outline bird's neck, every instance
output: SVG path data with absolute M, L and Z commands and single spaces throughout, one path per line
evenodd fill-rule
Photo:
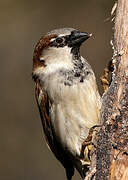
M 84 80 L 89 73 L 93 71 L 92 70 L 90 66 L 86 60 L 80 56 L 80 52 L 78 47 L 73 47 L 75 48 L 70 49 L 66 47 L 64 52 L 63 49 L 55 49 L 53 48 L 48 50 L 49 53 L 44 53 L 43 56 L 46 66 L 44 67 L 37 68 L 34 72 L 39 78 L 44 79 L 46 80 L 47 78 L 55 76 L 55 80 L 57 76 L 59 79 L 63 79 L 64 84 L 69 86 L 79 82 L 84 82 Z M 50 57 L 49 55 L 50 52 Z

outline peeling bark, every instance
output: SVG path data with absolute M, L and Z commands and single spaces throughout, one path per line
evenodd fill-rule
M 100 129 L 99 134 L 97 145 L 97 151 L 96 156 L 97 154 L 96 167 L 96 180 L 109 180 L 107 179 L 114 180 L 128 180 L 128 0 L 118 0 L 116 13 L 115 17 L 114 36 L 114 53 L 113 57 L 114 71 L 112 75 L 112 81 L 110 86 L 103 96 L 103 102 L 101 112 L 101 117 L 103 124 L 102 128 Z
M 105 92 L 103 96 L 103 102 L 101 110 L 101 116 L 102 126 L 98 134 L 97 146 L 96 153 L 92 156 L 96 156 L 96 161 L 94 166 L 94 161 L 90 169 L 90 173 L 95 166 L 96 168 L 95 175 L 91 176 L 91 172 L 88 179 L 103 180 L 128 180 L 128 0 L 118 0 L 116 12 L 115 16 L 114 33 L 113 50 L 114 48 L 113 58 L 113 62 L 114 70 L 112 74 L 112 81 L 109 87 Z

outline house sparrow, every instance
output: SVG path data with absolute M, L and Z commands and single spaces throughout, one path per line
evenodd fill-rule
M 40 39 L 35 48 L 33 58 L 33 78 L 35 82 L 35 94 L 41 118 L 44 132 L 47 143 L 49 147 L 56 157 L 59 160 L 66 170 L 67 179 L 71 180 L 74 173 L 74 168 L 76 168 L 80 174 L 83 179 L 85 176 L 84 165 L 84 161 L 81 155 L 82 145 L 84 141 L 88 136 L 89 132 L 89 129 L 98 124 L 99 124 L 99 114 L 101 102 L 100 96 L 97 87 L 94 73 L 91 67 L 88 63 L 87 60 L 80 56 L 80 47 L 83 42 L 88 39 L 92 35 L 85 32 L 81 32 L 72 28 L 63 28 L 54 30 L 48 33 Z

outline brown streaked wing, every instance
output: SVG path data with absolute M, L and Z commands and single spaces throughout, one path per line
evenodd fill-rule
M 52 129 L 51 122 L 49 114 L 49 100 L 46 92 L 41 88 L 40 81 L 38 80 L 36 80 L 36 84 L 35 93 L 36 99 L 40 114 L 41 119 L 44 132 L 47 144 L 48 144 L 51 150 L 52 150 L 53 146 L 52 148 L 53 144 L 53 138 Z M 41 100 L 38 99 L 40 98 Z M 41 94 L 41 98 L 40 96 Z M 40 104 L 39 102 L 40 100 Z
M 74 173 L 74 169 L 73 165 L 68 156 L 63 149 L 59 142 L 58 142 L 53 128 L 52 125 L 49 112 L 50 105 L 50 101 L 46 92 L 42 89 L 39 79 L 36 79 L 36 84 L 35 93 L 36 99 L 40 114 L 42 123 L 45 136 L 47 143 L 51 150 L 59 161 L 60 161 L 65 168 L 67 173 L 67 174 L 71 174 L 72 177 Z M 42 98 L 40 102 L 39 99 L 39 98 L 41 92 L 41 96 Z

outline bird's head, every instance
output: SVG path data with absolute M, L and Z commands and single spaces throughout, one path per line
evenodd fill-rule
M 75 57 L 79 56 L 79 51 L 81 44 L 91 36 L 92 35 L 86 32 L 81 32 L 75 29 L 71 28 L 63 28 L 61 29 L 57 29 L 52 31 L 48 33 L 40 39 L 35 48 L 33 58 L 33 73 L 39 72 L 43 72 L 46 68 L 51 66 L 49 65 L 54 65 L 50 67 L 52 68 L 53 69 L 60 66 L 65 67 L 71 67 L 72 65 L 72 60 L 74 55 Z

